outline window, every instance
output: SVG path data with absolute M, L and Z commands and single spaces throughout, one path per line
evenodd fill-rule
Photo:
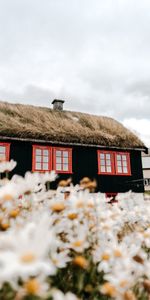
M 54 148 L 53 153 L 53 166 L 55 171 L 59 173 L 72 173 L 72 149 L 68 148 Z
M 32 171 L 43 172 L 54 170 L 58 173 L 72 173 L 72 149 L 68 148 L 55 148 L 47 146 L 45 146 L 33 145 L 33 152 L 32 167 Z
M 0 143 L 0 161 L 8 161 L 9 160 L 10 150 L 10 144 L 8 143 Z
M 129 153 L 125 153 L 121 152 L 119 153 L 115 153 L 115 162 L 116 170 L 116 174 L 121 175 L 131 175 L 130 168 L 130 158 Z
M 98 150 L 98 174 L 117 175 L 131 175 L 130 164 L 130 154 L 125 152 L 121 152 L 105 151 Z
M 49 171 L 53 170 L 52 169 L 52 149 L 51 147 L 43 146 L 33 145 L 33 154 L 32 171 L 44 172 Z
M 104 152 L 98 151 L 98 157 L 99 165 L 98 163 L 99 169 L 99 173 L 102 174 L 114 174 L 114 170 L 113 155 L 111 152 L 103 151 Z

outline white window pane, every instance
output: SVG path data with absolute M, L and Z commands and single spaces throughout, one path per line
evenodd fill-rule
M 111 173 L 111 167 L 107 167 L 106 169 L 108 173 Z
M 41 155 L 42 152 L 41 149 L 36 149 L 36 155 Z
M 126 155 L 122 155 L 122 160 L 126 161 L 127 159 Z
M 63 162 L 64 164 L 68 164 L 68 158 L 63 158 Z
M 121 164 L 122 166 L 121 161 L 117 161 L 117 166 L 121 166 Z
M 48 163 L 43 163 L 43 170 L 48 170 Z
M 127 167 L 124 167 L 123 169 L 123 173 L 128 173 Z
M 110 159 L 110 154 L 106 154 L 106 159 Z
M 57 171 L 61 170 L 61 164 L 56 164 L 56 169 Z
M 100 158 L 103 159 L 105 158 L 105 155 L 102 153 L 100 153 Z
M 63 164 L 63 171 L 68 171 L 68 164 Z
M 105 160 L 102 160 L 101 158 L 100 164 L 103 166 L 105 166 Z
M 48 163 L 49 159 L 49 157 L 47 156 L 43 156 L 43 161 L 44 163 Z
M 41 156 L 36 156 L 36 162 L 41 162 L 42 158 Z
M 5 146 L 0 146 L 0 153 L 1 153 L 5 154 L 6 148 Z
M 68 151 L 63 151 L 63 157 L 68 157 Z
M 4 160 L 6 156 L 5 153 L 0 153 L 0 157 L 1 159 L 4 158 Z
M 102 171 L 100 172 L 106 172 L 105 166 L 101 166 L 100 170 Z
M 56 162 L 57 164 L 61 164 L 61 157 L 56 157 Z
M 126 167 L 127 167 L 127 161 L 123 161 L 123 166 Z
M 122 173 L 122 167 L 117 167 L 117 169 L 118 173 Z
M 106 164 L 107 166 L 111 166 L 111 160 L 106 160 Z
M 121 160 L 121 155 L 117 155 L 117 161 Z
M 36 163 L 36 168 L 35 166 L 36 170 L 41 170 L 41 163 Z
M 49 151 L 47 150 L 43 150 L 43 154 L 44 156 L 48 156 L 49 155 Z
M 56 156 L 59 157 L 61 156 L 61 151 L 56 150 L 58 151 L 56 151 Z

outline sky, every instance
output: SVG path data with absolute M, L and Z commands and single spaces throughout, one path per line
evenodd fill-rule
M 111 116 L 122 123 L 134 132 L 145 142 L 146 146 L 150 147 L 150 0 L 145 0 L 0 0 L 0 99 L 4 101 L 52 107 L 51 102 L 56 98 L 65 100 L 64 109 L 85 112 L 93 114 Z

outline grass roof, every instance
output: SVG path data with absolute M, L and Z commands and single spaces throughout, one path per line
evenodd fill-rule
M 115 120 L 109 117 L 99 116 L 77 112 L 65 111 L 55 111 L 49 108 L 33 106 L 32 105 L 12 104 L 4 102 L 0 102 L 0 136 L 14 137 L 38 140 L 68 143 L 79 144 L 84 144 L 114 147 L 129 148 L 141 148 L 145 147 L 140 139 L 121 124 Z

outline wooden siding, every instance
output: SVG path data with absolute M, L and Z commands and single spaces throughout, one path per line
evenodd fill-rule
M 57 183 L 60 179 L 64 179 L 72 177 L 74 184 L 77 184 L 83 177 L 87 176 L 92 179 L 96 178 L 98 185 L 97 191 L 106 192 L 125 192 L 131 190 L 135 192 L 144 192 L 143 180 L 142 182 L 143 176 L 141 158 L 141 151 L 130 151 L 131 172 L 131 176 L 107 175 L 98 175 L 98 171 L 97 148 L 95 147 L 91 148 L 78 146 L 74 146 L 72 149 L 72 168 L 73 174 L 59 174 L 59 178 L 52 184 L 52 188 L 56 188 Z M 17 161 L 17 166 L 12 174 L 24 175 L 26 171 L 32 171 L 32 143 L 30 142 L 12 141 L 6 141 L 11 143 L 10 148 L 10 157 Z M 59 147 L 59 145 L 57 144 L 52 147 Z M 110 150 L 107 147 L 106 150 Z M 67 144 L 65 147 L 67 148 Z

